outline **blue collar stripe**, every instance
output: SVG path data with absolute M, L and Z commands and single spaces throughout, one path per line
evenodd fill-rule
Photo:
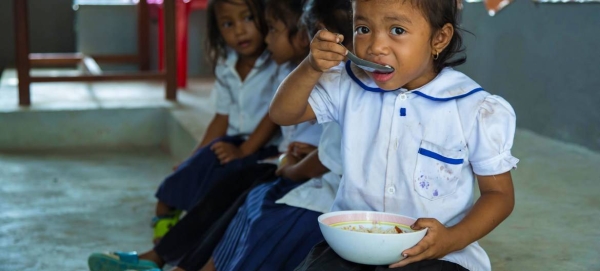
M 347 72 L 353 81 L 359 85 L 359 86 L 365 90 L 373 92 L 385 92 L 385 91 L 379 88 L 373 88 L 366 85 L 356 77 L 351 68 L 351 62 L 349 61 L 347 61 L 345 67 Z
M 353 72 L 351 66 L 351 61 L 346 61 L 345 68 L 348 74 L 354 82 L 358 84 L 362 89 L 372 92 L 388 92 L 377 87 L 369 87 L 358 78 Z M 427 95 L 419 91 L 415 91 L 411 92 L 423 97 L 435 101 L 447 101 L 455 99 L 459 99 L 470 95 L 479 91 L 485 90 L 482 88 L 476 88 L 467 93 L 461 95 L 445 98 L 438 98 Z
M 418 152 L 420 154 L 434 159 L 448 164 L 458 165 L 463 164 L 464 159 L 454 159 L 446 157 L 443 156 L 437 153 L 421 148 L 420 148 Z
M 412 92 L 422 97 L 435 101 L 447 101 L 455 99 L 459 99 L 470 95 L 477 92 L 485 90 L 482 88 L 476 88 L 467 93 L 460 95 L 447 98 L 438 98 L 430 96 L 427 95 L 419 91 L 416 91 Z

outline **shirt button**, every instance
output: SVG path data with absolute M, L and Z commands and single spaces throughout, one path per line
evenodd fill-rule
M 388 187 L 388 193 L 393 194 L 395 193 L 395 188 L 393 187 Z
M 399 99 L 403 101 L 407 99 L 407 95 L 403 93 L 399 95 Z

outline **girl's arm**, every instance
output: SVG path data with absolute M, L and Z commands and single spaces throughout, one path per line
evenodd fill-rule
M 279 127 L 271 121 L 267 115 L 265 115 L 254 131 L 245 142 L 242 143 L 239 147 L 233 144 L 225 142 L 217 142 L 212 145 L 211 149 L 216 155 L 222 164 L 226 164 L 234 160 L 248 156 L 257 151 L 267 143 L 273 136 Z
M 329 172 L 329 169 L 322 164 L 319 159 L 318 154 L 318 149 L 315 149 L 305 157 L 301 160 L 297 161 L 295 157 L 291 155 L 287 158 L 287 162 L 282 167 L 277 170 L 276 175 L 284 177 L 290 179 L 296 182 L 302 182 L 322 175 L 325 173 Z
M 489 233 L 508 217 L 514 207 L 514 191 L 512 179 L 510 171 L 502 174 L 491 176 L 477 176 L 479 186 L 481 195 L 471 210 L 462 221 L 452 227 L 446 228 L 438 220 L 431 218 L 419 218 L 412 227 L 416 230 L 425 228 L 429 228 L 427 235 L 414 247 L 403 252 L 407 258 L 397 263 L 390 266 L 390 268 L 394 268 L 404 266 L 410 263 L 420 261 L 426 259 L 435 259 L 440 258 L 454 251 L 460 250 L 483 237 Z
M 193 156 L 198 150 L 204 147 L 214 140 L 220 137 L 225 136 L 227 131 L 228 125 L 228 115 L 216 114 L 211 121 L 206 131 L 202 141 L 195 147 L 191 155 Z M 174 171 L 177 170 L 180 164 L 179 163 L 172 167 Z
M 241 144 L 239 148 L 241 152 L 242 157 L 245 157 L 257 151 L 270 141 L 279 129 L 279 126 L 277 125 L 270 119 L 268 114 L 263 117 L 261 121 L 253 132 L 245 142 Z
M 287 152 L 287 154 L 290 154 L 301 159 L 302 159 L 315 150 L 318 148 L 314 146 L 306 143 L 298 142 L 293 142 L 288 145 Z
M 284 126 L 297 124 L 305 121 L 315 119 L 315 115 L 308 102 L 309 95 L 317 83 L 323 72 L 339 64 L 344 58 L 346 53 L 346 49 L 337 43 L 343 41 L 343 36 L 329 32 L 325 30 L 321 30 L 316 34 L 311 43 L 311 52 L 307 57 L 280 85 L 270 107 L 270 117 L 276 123 Z
M 281 83 L 277 91 L 271 104 L 269 113 L 272 120 L 276 123 L 283 126 L 292 125 L 314 119 L 315 115 L 312 109 L 308 103 L 308 99 L 311 92 L 322 74 L 322 72 L 313 69 L 308 62 L 308 57 Z
M 449 229 L 458 235 L 456 246 L 461 249 L 485 236 L 489 233 L 508 217 L 513 210 L 515 202 L 514 197 L 514 191 L 512 179 L 510 171 L 502 174 L 491 176 L 477 176 L 480 191 L 481 195 L 471 210 L 461 222 Z
M 214 140 L 220 137 L 225 136 L 229 125 L 228 120 L 228 115 L 216 114 L 213 118 L 208 127 L 203 139 L 197 147 L 196 147 L 195 151 L 207 145 Z

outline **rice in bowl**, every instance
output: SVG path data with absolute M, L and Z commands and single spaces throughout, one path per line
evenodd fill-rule
M 401 229 L 401 228 L 397 226 L 389 227 L 383 227 L 375 225 L 369 227 L 362 225 L 349 225 L 347 226 L 342 226 L 341 229 L 351 231 L 370 233 L 387 234 L 400 234 L 406 232 Z

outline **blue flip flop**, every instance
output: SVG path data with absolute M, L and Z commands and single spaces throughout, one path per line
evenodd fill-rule
M 148 260 L 140 260 L 136 252 L 107 252 L 105 253 L 94 253 L 89 256 L 88 260 L 88 264 L 90 271 L 124 271 L 128 270 L 145 271 L 159 271 L 161 270 L 156 263 Z

